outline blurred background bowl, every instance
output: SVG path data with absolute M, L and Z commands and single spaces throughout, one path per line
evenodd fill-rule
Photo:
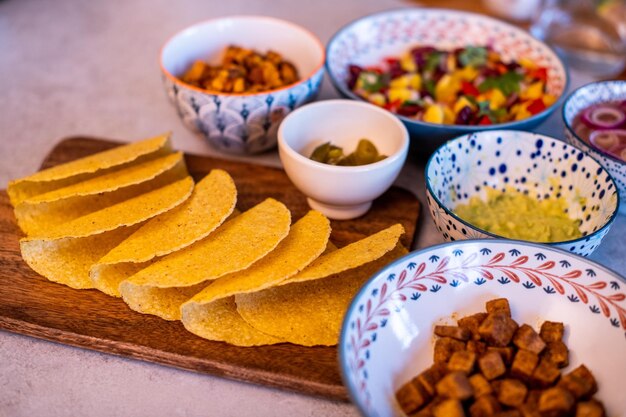
M 325 53 L 323 46 L 317 37 L 303 28 L 292 23 L 274 18 L 258 16 L 235 16 L 211 20 L 193 25 L 176 34 L 166 42 L 161 51 L 160 62 L 166 92 L 184 124 L 193 131 L 202 133 L 210 144 L 218 150 L 238 154 L 256 153 L 272 148 L 276 145 L 278 125 L 289 112 L 316 97 L 323 77 Z M 213 93 L 184 83 L 178 79 L 196 60 L 207 60 L 216 65 L 225 49 L 232 44 L 266 53 L 269 49 L 278 52 L 286 60 L 294 64 L 300 76 L 300 81 L 281 88 L 260 93 L 229 94 L 225 93 Z
M 348 219 L 357 217 L 368 211 L 374 199 L 380 196 L 391 186 L 403 167 L 408 151 L 409 141 L 408 132 L 401 122 L 390 113 L 371 104 L 347 100 L 325 100 L 304 106 L 290 114 L 281 124 L 278 134 L 279 155 L 285 171 L 295 186 L 307 196 L 309 205 L 332 219 Z M 323 144 L 329 142 L 342 148 L 345 155 L 352 153 L 357 147 L 359 140 L 364 138 L 370 140 L 376 147 L 379 153 L 388 157 L 380 161 L 362 166 L 339 166 L 326 164 L 309 159 L 314 149 Z
M 591 83 L 578 88 L 569 95 L 565 101 L 562 111 L 562 117 L 565 124 L 565 137 L 570 144 L 582 150 L 600 162 L 602 165 L 614 178 L 618 188 L 620 197 L 622 202 L 626 202 L 626 162 L 592 146 L 581 137 L 575 130 L 572 123 L 575 117 L 584 109 L 594 104 L 611 101 L 617 101 L 626 100 L 626 81 L 622 80 L 614 80 L 610 81 L 603 81 Z M 620 209 L 620 213 L 626 214 L 626 203 L 622 203 Z
M 353 64 L 366 67 L 380 64 L 386 57 L 399 56 L 411 48 L 419 45 L 447 49 L 468 46 L 491 46 L 507 60 L 518 60 L 522 57 L 526 57 L 538 65 L 548 68 L 547 92 L 557 97 L 556 102 L 538 114 L 523 120 L 486 126 L 447 125 L 429 123 L 398 115 L 409 131 L 414 148 L 429 153 L 448 139 L 467 133 L 480 130 L 507 129 L 529 130 L 542 122 L 560 105 L 568 84 L 568 75 L 563 63 L 552 49 L 523 30 L 501 21 L 486 16 L 465 12 L 442 9 L 420 8 L 406 8 L 378 13 L 355 20 L 338 31 L 329 42 L 326 49 L 326 68 L 333 85 L 342 96 L 356 100 L 363 100 L 348 88 L 348 65 Z
M 622 382 L 626 369 L 626 362 L 623 358 L 626 341 L 624 337 L 626 302 L 623 296 L 624 278 L 600 265 L 578 256 L 548 246 L 516 241 L 491 239 L 446 243 L 411 253 L 380 270 L 361 289 L 352 302 L 345 316 L 338 346 L 342 376 L 351 399 L 365 417 L 405 416 L 395 398 L 395 391 L 433 363 L 433 330 L 435 325 L 444 324 L 456 325 L 455 319 L 485 311 L 485 301 L 505 296 L 509 301 L 513 319 L 520 323 L 527 323 L 537 329 L 544 320 L 563 322 L 565 326 L 565 342 L 569 349 L 569 366 L 561 371 L 568 372 L 584 363 L 594 375 L 598 383 L 597 398 L 603 401 L 608 415 L 623 415 L 626 405 Z
M 615 219 L 619 203 L 619 199 L 615 182 L 609 173 L 595 160 L 578 149 L 559 140 L 546 136 L 529 132 L 504 130 L 500 131 L 485 131 L 461 136 L 443 145 L 431 156 L 426 167 L 426 185 L 429 210 L 436 226 L 446 240 L 453 240 L 502 237 L 479 228 L 462 219 L 453 212 L 458 204 L 467 203 L 472 196 L 477 196 L 486 201 L 486 191 L 488 187 L 506 192 L 507 188 L 523 192 L 527 191 L 534 198 L 561 197 L 565 200 L 569 217 L 581 220 L 580 229 L 583 236 L 577 239 L 549 243 L 549 245 L 585 256 L 591 254 L 599 245 Z

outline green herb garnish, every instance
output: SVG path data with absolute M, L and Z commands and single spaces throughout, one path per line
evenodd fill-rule
M 477 47 L 467 46 L 459 55 L 459 61 L 464 67 L 471 66 L 477 67 L 485 65 L 487 61 L 487 57 L 488 53 L 486 48 L 482 47 Z
M 493 88 L 499 89 L 506 96 L 507 96 L 520 91 L 520 83 L 524 76 L 514 71 L 510 71 L 506 73 L 498 76 L 487 77 L 478 87 L 479 91 L 483 93 Z

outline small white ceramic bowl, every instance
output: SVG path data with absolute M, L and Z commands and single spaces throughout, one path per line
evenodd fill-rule
M 237 154 L 256 153 L 275 147 L 278 126 L 284 117 L 291 111 L 316 97 L 323 77 L 325 54 L 324 47 L 316 36 L 305 29 L 292 23 L 274 18 L 258 16 L 234 16 L 215 19 L 193 25 L 174 35 L 162 48 L 160 60 L 163 81 L 168 96 L 185 125 L 193 131 L 202 133 L 210 144 L 219 150 Z M 237 94 L 213 93 L 184 83 L 178 79 L 194 61 L 211 59 L 210 63 L 215 64 L 219 63 L 222 53 L 230 45 L 236 45 L 257 50 L 264 53 L 273 49 L 295 65 L 300 75 L 300 81 L 284 87 L 266 92 Z
M 459 217 L 453 212 L 456 205 L 468 202 L 471 197 L 476 195 L 486 200 L 486 187 L 504 191 L 511 188 L 537 198 L 560 197 L 565 199 L 568 215 L 572 218 L 581 220 L 580 229 L 583 236 L 577 239 L 548 243 L 553 246 L 581 255 L 588 256 L 598 247 L 615 219 L 619 204 L 619 197 L 614 179 L 598 162 L 578 149 L 562 141 L 543 135 L 523 131 L 504 130 L 500 131 L 485 131 L 459 137 L 441 146 L 431 157 L 426 167 L 427 199 L 430 212 L 435 224 L 446 240 L 470 239 L 492 237 L 502 237 L 479 228 Z
M 620 101 L 626 99 L 626 81 L 622 80 L 611 80 L 591 83 L 580 87 L 569 95 L 566 100 L 562 110 L 562 117 L 565 124 L 565 137 L 570 144 L 582 150 L 600 162 L 603 166 L 614 178 L 618 186 L 620 196 L 622 201 L 626 201 L 626 162 L 619 159 L 594 147 L 591 146 L 578 135 L 572 125 L 574 119 L 582 110 L 594 104 L 609 101 Z M 626 214 L 626 203 L 622 203 L 619 213 Z
M 407 255 L 376 273 L 362 288 L 351 303 L 344 320 L 339 345 L 340 365 L 344 382 L 352 400 L 365 417 L 404 416 L 395 399 L 395 391 L 431 364 L 433 356 L 433 327 L 437 324 L 454 324 L 454 319 L 485 310 L 485 302 L 491 299 L 505 297 L 509 300 L 513 317 L 519 323 L 527 323 L 537 329 L 545 319 L 565 323 L 565 342 L 570 350 L 570 364 L 565 373 L 583 363 L 591 370 L 598 382 L 597 398 L 604 402 L 608 416 L 624 416 L 626 397 L 623 392 L 623 378 L 626 373 L 626 296 L 626 280 L 607 268 L 581 257 L 552 247 L 524 242 L 488 239 L 454 242 L 431 247 Z
M 385 192 L 397 177 L 406 159 L 409 142 L 408 132 L 402 123 L 390 113 L 373 105 L 349 100 L 327 100 L 307 105 L 289 114 L 282 123 L 278 132 L 278 144 L 280 158 L 287 174 L 296 187 L 307 196 L 309 205 L 332 219 L 349 219 L 361 216 L 369 210 L 373 200 Z M 309 158 L 315 148 L 327 142 L 342 147 L 346 155 L 356 149 L 358 141 L 365 137 L 374 143 L 380 154 L 388 155 L 384 160 L 371 164 L 360 166 L 334 166 L 314 161 Z

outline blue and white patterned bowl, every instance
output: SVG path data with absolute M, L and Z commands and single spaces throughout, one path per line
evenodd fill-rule
M 599 388 L 597 397 L 604 402 L 608 416 L 622 416 L 626 406 L 626 397 L 623 393 L 623 377 L 626 373 L 626 280 L 614 272 L 584 258 L 548 246 L 517 241 L 489 239 L 447 243 L 411 253 L 382 269 L 367 282 L 353 300 L 344 319 L 339 345 L 340 363 L 343 379 L 352 400 L 365 417 L 405 416 L 396 403 L 394 394 L 396 390 L 431 364 L 433 349 L 433 327 L 437 324 L 453 323 L 452 314 L 457 318 L 485 310 L 485 302 L 494 298 L 506 297 L 510 302 L 513 318 L 520 323 L 528 323 L 537 329 L 545 319 L 565 323 L 565 340 L 570 350 L 570 364 L 566 372 L 584 363 L 595 375 Z
M 567 241 L 550 243 L 550 245 L 587 257 L 596 249 L 614 221 L 620 203 L 615 182 L 609 173 L 595 160 L 578 149 L 559 140 L 547 136 L 527 132 L 503 130 L 480 132 L 459 137 L 441 146 L 431 157 L 426 167 L 427 199 L 430 213 L 438 229 L 446 240 L 453 240 L 501 237 L 478 228 L 457 216 L 453 211 L 456 205 L 468 202 L 471 197 L 477 195 L 486 200 L 486 187 L 505 191 L 508 187 L 540 199 L 552 196 L 561 197 L 566 200 L 569 217 L 582 220 L 580 227 L 583 237 Z
M 562 110 L 562 115 L 565 126 L 565 135 L 568 142 L 598 160 L 603 166 L 613 177 L 616 181 L 620 196 L 622 201 L 626 201 L 626 162 L 590 146 L 590 145 L 577 135 L 572 125 L 573 120 L 580 111 L 593 104 L 602 102 L 626 99 L 626 81 L 620 80 L 613 80 L 590 83 L 579 88 L 570 94 L 567 98 Z M 626 204 L 622 204 L 619 212 L 626 215 Z
M 277 142 L 277 130 L 280 123 L 289 112 L 316 98 L 323 78 L 325 53 L 322 43 L 312 33 L 292 23 L 274 18 L 257 16 L 236 16 L 215 19 L 200 23 L 187 28 L 173 36 L 163 47 L 161 53 L 161 68 L 166 92 L 184 124 L 193 131 L 202 133 L 209 143 L 218 150 L 240 154 L 257 153 L 275 147 Z M 197 59 L 205 60 L 211 57 L 217 58 L 231 44 L 266 52 L 271 49 L 280 53 L 298 69 L 301 80 L 288 86 L 262 93 L 232 94 L 211 93 L 184 83 L 177 78 Z
M 347 87 L 349 63 L 364 66 L 377 65 L 388 56 L 399 56 L 415 45 L 430 45 L 441 48 L 450 49 L 471 45 L 490 45 L 507 59 L 518 59 L 525 57 L 548 69 L 547 91 L 559 98 L 555 103 L 536 115 L 523 120 L 488 126 L 443 125 L 424 122 L 398 115 L 406 126 L 414 142 L 413 147 L 430 153 L 446 140 L 470 132 L 493 129 L 510 129 L 529 130 L 544 121 L 561 103 L 569 81 L 564 64 L 552 49 L 523 30 L 501 21 L 482 15 L 444 9 L 422 8 L 406 8 L 376 13 L 356 20 L 341 28 L 326 45 L 326 68 L 333 85 L 342 96 L 353 99 L 362 100 Z

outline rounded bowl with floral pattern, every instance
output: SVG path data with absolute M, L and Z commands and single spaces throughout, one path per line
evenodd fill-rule
M 558 56 L 549 46 L 534 38 L 526 31 L 504 22 L 487 16 L 467 12 L 444 9 L 413 7 L 384 11 L 360 18 L 344 26 L 331 38 L 326 48 L 326 71 L 333 85 L 342 96 L 357 100 L 363 100 L 348 87 L 350 77 L 349 66 L 353 64 L 363 67 L 376 66 L 389 57 L 396 57 L 417 46 L 432 46 L 439 49 L 451 50 L 459 47 L 474 46 L 489 46 L 502 55 L 505 60 L 519 60 L 523 57 L 539 66 L 547 68 L 546 91 L 557 98 L 556 102 L 535 115 L 521 120 L 489 125 L 464 125 L 428 123 L 414 118 L 396 115 L 406 126 L 411 136 L 413 149 L 429 153 L 448 139 L 470 132 L 493 129 L 513 129 L 528 130 L 538 125 L 561 105 L 569 80 L 565 66 Z
M 583 236 L 575 239 L 551 242 L 547 244 L 587 257 L 598 247 L 614 221 L 619 208 L 619 197 L 614 179 L 597 161 L 579 149 L 560 140 L 543 135 L 522 131 L 503 130 L 499 131 L 485 131 L 461 136 L 443 145 L 434 152 L 426 165 L 426 183 L 428 208 L 437 228 L 447 241 L 482 238 L 501 238 L 505 237 L 484 230 L 458 216 L 455 212 L 456 205 L 467 203 L 474 195 L 486 202 L 488 191 L 493 189 L 506 193 L 517 192 L 526 194 L 538 200 L 553 198 L 564 201 L 566 216 L 581 223 L 577 226 Z
M 324 70 L 325 52 L 323 46 L 317 37 L 307 30 L 290 22 L 270 17 L 258 16 L 231 16 L 206 21 L 187 27 L 169 39 L 162 48 L 160 58 L 162 77 L 167 95 L 186 127 L 202 134 L 213 147 L 221 151 L 237 154 L 254 154 L 276 147 L 278 126 L 288 113 L 316 97 L 322 81 Z M 229 45 L 235 45 L 265 53 L 270 50 L 276 51 L 295 66 L 300 76 L 299 81 L 277 89 L 256 93 L 216 93 L 184 83 L 178 78 L 197 60 L 211 60 L 214 64 Z
M 562 117 L 565 124 L 565 137 L 570 144 L 582 150 L 600 162 L 605 169 L 612 175 L 616 182 L 622 201 L 626 201 L 626 162 L 591 145 L 581 137 L 574 127 L 573 122 L 576 116 L 583 110 L 593 105 L 604 102 L 617 101 L 626 100 L 626 81 L 622 80 L 611 80 L 591 83 L 580 87 L 574 91 L 566 98 L 562 111 Z M 626 215 L 626 204 L 622 204 L 620 212 Z
M 406 416 L 396 402 L 395 391 L 433 363 L 433 327 L 440 324 L 454 325 L 456 319 L 485 310 L 485 301 L 505 297 L 509 302 L 513 319 L 520 323 L 526 323 L 538 330 L 543 321 L 563 322 L 565 331 L 563 339 L 569 350 L 569 366 L 560 371 L 566 373 L 582 364 L 589 368 L 597 380 L 598 391 L 595 397 L 604 403 L 608 415 L 621 416 L 626 407 L 622 381 L 626 368 L 624 357 L 626 350 L 626 280 L 611 270 L 580 256 L 549 246 L 511 240 L 485 239 L 451 242 L 426 248 L 406 255 L 377 272 L 357 293 L 345 315 L 339 343 L 339 353 L 342 376 L 352 401 L 366 417 Z

